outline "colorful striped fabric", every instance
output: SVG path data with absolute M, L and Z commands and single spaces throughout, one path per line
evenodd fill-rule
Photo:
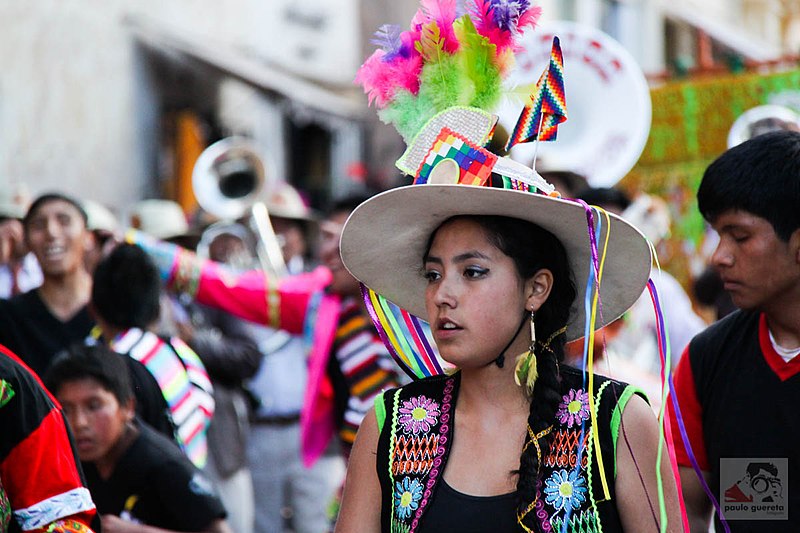
M 338 434 L 345 445 L 352 445 L 361 422 L 366 413 L 373 404 L 375 398 L 381 391 L 398 385 L 396 368 L 387 350 L 373 328 L 370 319 L 364 313 L 356 300 L 350 300 L 343 303 L 339 321 L 335 336 L 333 349 L 350 393 L 344 415 L 344 422 Z
M 428 323 L 400 308 L 361 283 L 362 296 L 369 314 L 377 331 L 383 342 L 398 365 L 408 376 L 415 380 L 446 373 L 443 369 L 446 364 L 441 361 L 435 349 L 435 345 Z
M 131 328 L 113 340 L 111 346 L 116 352 L 126 354 L 143 364 L 156 379 L 168 406 L 171 419 L 175 427 L 176 440 L 189 459 L 199 468 L 204 467 L 207 459 L 207 445 L 206 432 L 214 411 L 213 389 L 207 374 L 198 356 L 184 343 L 178 339 L 172 339 L 168 342 L 152 333 L 143 331 L 137 328 Z
M 507 151 L 516 144 L 528 142 L 534 140 L 547 141 L 556 140 L 558 125 L 567 120 L 567 112 L 564 85 L 563 56 L 558 38 L 554 36 L 549 65 L 538 81 L 530 102 L 523 110 L 505 147 Z

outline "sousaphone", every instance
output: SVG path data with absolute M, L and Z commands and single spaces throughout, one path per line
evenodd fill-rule
M 204 150 L 195 164 L 192 176 L 193 191 L 200 206 L 209 213 L 223 220 L 236 220 L 247 217 L 250 228 L 257 237 L 256 252 L 262 269 L 269 274 L 280 277 L 285 276 L 287 271 L 280 245 L 270 222 L 266 206 L 257 199 L 266 182 L 265 165 L 255 148 L 245 139 L 237 137 L 229 137 L 216 142 Z

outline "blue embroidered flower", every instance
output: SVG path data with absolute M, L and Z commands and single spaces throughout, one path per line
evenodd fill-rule
M 570 507 L 574 510 L 579 509 L 582 503 L 586 500 L 587 492 L 586 481 L 575 468 L 569 471 L 562 469 L 553 472 L 545 482 L 544 494 L 546 495 L 545 502 L 553 506 L 557 511 Z
M 419 506 L 419 502 L 423 495 L 423 485 L 419 480 L 405 477 L 400 482 L 396 482 L 395 496 L 395 506 L 397 517 L 401 519 L 408 518 Z

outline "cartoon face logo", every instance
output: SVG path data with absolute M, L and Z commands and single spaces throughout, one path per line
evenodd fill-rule
M 756 503 L 771 502 L 783 502 L 783 485 L 781 480 L 778 476 L 778 469 L 773 463 L 761 462 L 752 462 L 748 465 L 744 476 L 724 492 L 725 502 L 752 502 Z

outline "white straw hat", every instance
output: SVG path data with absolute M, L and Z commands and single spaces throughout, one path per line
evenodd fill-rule
M 119 230 L 120 226 L 117 218 L 107 207 L 102 204 L 92 200 L 84 199 L 81 203 L 83 208 L 87 215 L 87 228 L 91 231 L 101 230 L 113 233 Z
M 576 202 L 518 190 L 456 184 L 423 184 L 397 188 L 374 196 L 355 209 L 344 226 L 340 243 L 342 259 L 348 270 L 365 285 L 407 311 L 427 320 L 424 295 L 426 283 L 421 271 L 425 248 L 433 231 L 449 218 L 459 215 L 500 215 L 532 222 L 553 233 L 565 247 L 577 290 L 576 299 L 572 306 L 566 334 L 567 341 L 583 337 L 585 325 L 584 296 L 591 263 L 591 249 L 585 208 Z M 636 228 L 617 216 L 610 215 L 610 234 L 602 279 L 596 328 L 605 325 L 617 318 L 639 298 L 648 280 L 652 261 L 649 247 L 644 237 Z M 602 233 L 596 242 L 602 247 L 609 228 L 606 219 L 602 217 Z
M 287 183 L 282 183 L 269 190 L 265 202 L 269 215 L 276 217 L 310 222 L 316 220 L 316 215 L 305 202 L 296 188 Z
M 186 235 L 190 228 L 184 212 L 180 205 L 175 201 L 163 199 L 147 199 L 137 202 L 132 208 L 130 214 L 132 226 L 148 234 L 160 239 L 168 239 Z

